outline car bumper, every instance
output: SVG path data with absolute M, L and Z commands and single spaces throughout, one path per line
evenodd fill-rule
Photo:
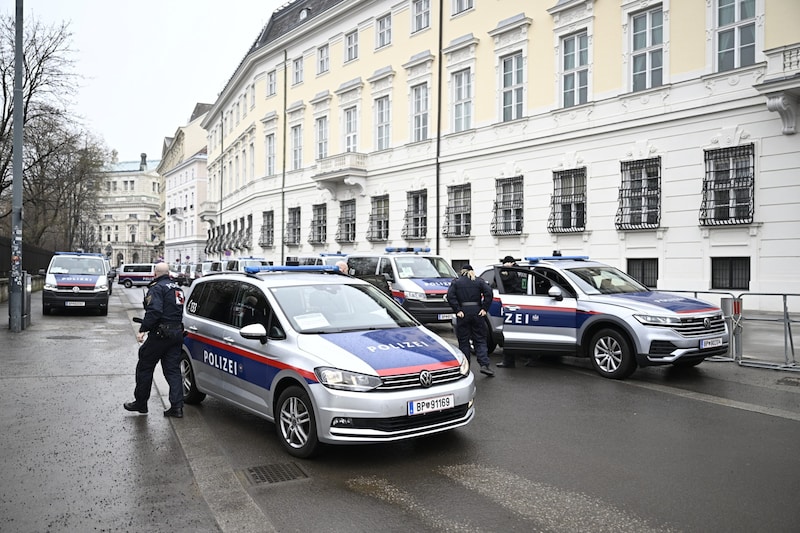
M 406 299 L 403 303 L 403 307 L 418 320 L 423 323 L 435 323 L 450 322 L 453 317 L 453 310 L 448 304 L 441 302 L 426 302 Z
M 726 331 L 719 334 L 700 337 L 687 338 L 671 332 L 657 336 L 651 336 L 646 340 L 650 341 L 644 346 L 647 350 L 645 354 L 641 352 L 637 354 L 637 363 L 641 366 L 653 366 L 670 364 L 680 361 L 702 360 L 708 357 L 728 354 L 729 348 L 729 335 Z M 710 341 L 714 341 L 715 346 L 704 346 Z
M 108 298 L 109 294 L 107 290 L 96 292 L 82 292 L 76 293 L 72 291 L 63 291 L 43 290 L 42 295 L 43 306 L 50 308 L 83 308 L 102 309 L 108 307 Z
M 442 432 L 467 425 L 474 417 L 474 405 L 475 387 L 474 376 L 470 373 L 464 378 L 456 382 L 441 385 L 427 389 L 416 389 L 400 391 L 359 393 L 329 389 L 319 384 L 312 387 L 317 413 L 320 440 L 329 443 L 371 443 L 397 441 Z M 453 408 L 413 415 L 408 415 L 408 402 L 440 397 L 452 395 Z

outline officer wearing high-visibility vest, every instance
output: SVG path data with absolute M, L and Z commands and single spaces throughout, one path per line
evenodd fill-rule
M 493 293 L 487 282 L 481 278 L 476 276 L 471 265 L 464 265 L 460 271 L 460 276 L 451 282 L 447 294 L 447 301 L 457 316 L 456 331 L 459 348 L 469 358 L 471 349 L 470 342 L 474 348 L 477 360 L 480 367 L 480 372 L 490 377 L 494 377 L 494 372 L 490 367 L 487 346 L 487 331 L 485 319 L 492 301 Z

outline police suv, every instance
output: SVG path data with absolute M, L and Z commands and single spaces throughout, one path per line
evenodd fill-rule
M 370 443 L 395 441 L 446 431 L 466 425 L 473 419 L 475 386 L 468 359 L 456 348 L 420 324 L 377 287 L 365 281 L 342 274 L 333 266 L 267 266 L 248 268 L 248 273 L 222 272 L 201 277 L 192 286 L 186 300 L 183 319 L 186 331 L 181 364 L 185 404 L 199 403 L 208 394 L 275 423 L 280 442 L 292 456 L 308 457 L 316 452 L 320 443 Z
M 625 379 L 639 366 L 669 365 L 694 367 L 708 357 L 728 353 L 729 333 L 721 309 L 709 303 L 671 293 L 652 291 L 618 269 L 583 257 L 552 257 L 526 257 L 525 262 L 515 267 L 496 265 L 480 274 L 494 289 L 494 299 L 488 316 L 492 340 L 490 347 L 499 344 L 506 350 L 528 354 L 556 354 L 589 358 L 595 370 L 605 378 Z

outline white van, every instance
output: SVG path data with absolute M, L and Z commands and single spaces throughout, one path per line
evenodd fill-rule
M 151 263 L 131 263 L 129 264 L 123 264 L 117 271 L 118 283 L 128 288 L 137 285 L 137 286 L 148 285 L 155 277 L 155 264 Z
M 356 253 L 347 255 L 347 262 L 350 274 L 356 277 L 378 275 L 383 276 L 389 284 L 392 296 L 397 302 L 422 323 L 450 322 L 452 318 L 452 309 L 445 299 L 451 281 L 458 276 L 452 266 L 443 257 L 430 253 L 430 248 L 407 248 L 387 247 L 384 253 Z
M 224 261 L 223 262 L 223 271 L 233 271 L 244 272 L 246 267 L 268 266 L 273 264 L 262 257 L 240 257 L 240 258 Z
M 325 253 L 311 254 L 292 256 L 287 256 L 285 263 L 287 265 L 306 266 L 313 265 L 325 265 L 334 266 L 339 261 L 346 260 L 347 254 L 338 252 L 334 253 Z

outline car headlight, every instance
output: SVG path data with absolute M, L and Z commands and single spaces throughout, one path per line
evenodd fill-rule
M 315 373 L 320 383 L 327 387 L 332 389 L 362 392 L 371 390 L 381 385 L 382 381 L 379 377 L 365 374 L 357 373 L 329 367 L 319 367 L 315 369 Z
M 56 286 L 53 284 L 49 283 L 45 283 L 43 289 L 46 290 L 56 290 Z
M 470 365 L 469 360 L 470 359 L 466 357 L 462 357 L 460 367 L 460 371 L 461 375 L 467 375 L 469 372 Z
M 405 292 L 405 296 L 407 299 L 416 300 L 425 300 L 426 296 L 424 292 L 406 291 Z
M 675 317 L 648 315 L 635 314 L 634 317 L 641 323 L 646 325 L 665 326 L 671 326 L 678 325 L 682 322 L 679 318 Z

